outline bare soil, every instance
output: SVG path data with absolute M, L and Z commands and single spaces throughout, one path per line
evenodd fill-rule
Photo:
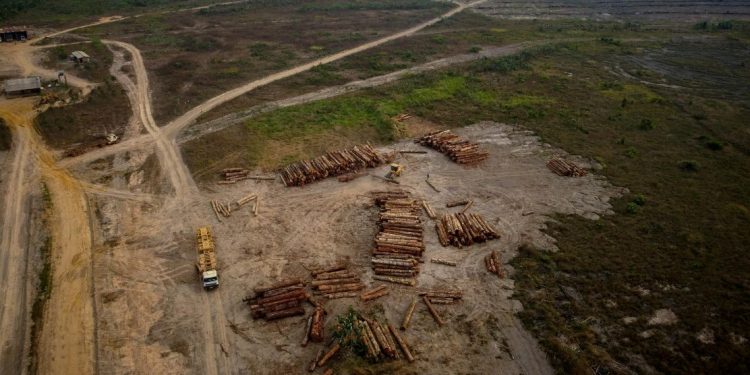
M 309 277 L 310 268 L 347 260 L 372 285 L 368 256 L 376 229 L 376 212 L 367 193 L 395 187 L 367 175 L 345 185 L 332 179 L 300 188 L 286 188 L 277 182 L 246 182 L 230 186 L 202 185 L 202 194 L 178 206 L 172 201 L 145 203 L 97 198 L 98 220 L 94 244 L 98 310 L 100 370 L 108 372 L 155 371 L 166 373 L 201 373 L 201 369 L 223 372 L 272 374 L 282 372 L 300 373 L 317 351 L 318 345 L 299 347 L 305 318 L 290 318 L 273 323 L 252 320 L 243 299 L 252 287 L 288 277 Z M 476 168 L 462 167 L 431 150 L 425 155 L 409 155 L 398 160 L 407 167 L 399 187 L 427 200 L 439 211 L 445 211 L 444 202 L 459 198 L 475 199 L 474 210 L 486 216 L 503 234 L 500 240 L 462 250 L 439 247 L 435 233 L 427 229 L 425 262 L 417 286 L 461 288 L 466 294 L 462 304 L 440 309 L 450 324 L 440 329 L 420 306 L 412 328 L 406 334 L 419 360 L 412 366 L 397 365 L 398 371 L 441 373 L 553 373 L 541 351 L 513 314 L 522 307 L 511 299 L 513 279 L 501 280 L 485 271 L 482 257 L 490 250 L 498 250 L 506 262 L 515 255 L 517 247 L 525 242 L 548 247 L 554 240 L 540 231 L 550 216 L 558 213 L 582 215 L 594 219 L 611 212 L 608 200 L 622 191 L 594 175 L 576 179 L 557 176 L 545 167 L 547 158 L 564 152 L 543 144 L 529 131 L 507 125 L 483 123 L 456 131 L 482 144 L 490 153 L 490 159 Z M 194 270 L 193 230 L 200 225 L 212 225 L 217 243 L 222 286 L 211 294 L 201 291 Z M 329 333 L 335 316 L 351 306 L 382 315 L 397 324 L 415 289 L 394 287 L 395 292 L 366 306 L 351 298 L 327 302 Z M 208 199 L 235 200 L 252 191 L 261 197 L 257 218 L 246 207 L 219 223 L 208 205 Z M 428 262 L 433 256 L 459 261 L 457 269 Z M 144 190 L 152 182 L 135 180 L 127 187 L 132 191 Z M 401 142 L 382 151 L 419 148 L 410 142 Z M 414 131 L 433 129 L 434 124 L 414 122 Z M 424 181 L 427 174 L 441 192 L 436 194 Z M 337 360 L 341 373 L 349 373 L 347 362 Z M 377 175 L 385 174 L 385 167 L 369 171 Z M 587 167 L 586 160 L 573 159 Z

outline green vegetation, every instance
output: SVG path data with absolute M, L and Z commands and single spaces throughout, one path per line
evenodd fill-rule
M 333 11 L 356 10 L 402 10 L 421 9 L 449 7 L 450 5 L 443 2 L 431 0 L 381 0 L 377 1 L 373 0 L 351 0 L 347 1 L 326 2 L 316 1 L 303 5 L 299 10 L 303 12 L 316 11 Z
M 148 10 L 162 8 L 195 6 L 211 2 L 207 0 L 109 0 L 105 1 L 97 0 L 4 0 L 0 6 L 0 21 L 11 20 L 15 22 L 80 22 L 81 17 L 90 17 L 116 13 L 122 13 L 143 12 Z
M 43 323 L 43 317 L 46 303 L 50 296 L 52 291 L 52 267 L 51 258 L 52 238 L 47 235 L 44 240 L 43 244 L 39 250 L 39 254 L 42 264 L 41 270 L 39 272 L 39 279 L 36 292 L 36 297 L 32 306 L 31 316 L 32 322 L 30 336 L 31 341 L 29 355 L 30 360 L 28 366 L 29 373 L 37 373 L 37 360 L 36 355 L 38 347 L 39 335 L 41 331 Z M 52 207 L 52 201 L 50 193 L 45 183 L 42 183 L 42 196 L 44 205 L 43 224 L 46 228 L 48 216 Z
M 616 373 L 624 366 L 638 372 L 648 372 L 647 366 L 663 373 L 720 373 L 749 371 L 750 349 L 738 342 L 750 336 L 750 322 L 738 318 L 750 314 L 750 296 L 745 285 L 750 273 L 750 260 L 743 252 L 750 237 L 747 228 L 750 223 L 750 141 L 743 119 L 750 117 L 747 99 L 720 95 L 704 96 L 698 91 L 650 87 L 601 69 L 618 63 L 626 67 L 635 59 L 659 59 L 664 46 L 694 57 L 682 66 L 688 71 L 703 71 L 702 58 L 723 53 L 738 41 L 687 42 L 665 46 L 648 42 L 637 45 L 601 43 L 598 38 L 504 58 L 484 60 L 462 67 L 410 77 L 390 86 L 270 113 L 249 122 L 243 130 L 229 132 L 222 137 L 249 138 L 266 154 L 273 150 L 275 162 L 266 164 L 257 156 L 254 165 L 277 165 L 306 155 L 307 145 L 313 144 L 311 153 L 325 151 L 346 142 L 368 141 L 387 142 L 395 135 L 387 119 L 393 114 L 407 112 L 447 126 L 463 126 L 483 120 L 520 124 L 538 133 L 546 142 L 593 159 L 605 168 L 600 172 L 614 184 L 640 193 L 612 201 L 616 214 L 594 221 L 575 216 L 558 216 L 546 232 L 558 240 L 559 252 L 523 246 L 514 263 L 517 294 L 526 307 L 520 315 L 526 326 L 538 337 L 561 373 L 590 373 L 595 367 L 602 373 Z M 655 309 L 670 308 L 679 318 L 673 326 L 647 325 Z M 734 70 L 714 70 L 701 78 L 710 82 L 726 80 L 725 74 L 748 85 L 736 60 Z M 662 76 L 641 65 L 642 75 L 670 81 L 683 78 L 681 71 L 665 71 Z M 233 155 L 213 155 L 211 168 L 219 168 L 240 160 Z M 200 175 L 201 160 L 192 143 L 186 147 L 187 159 Z M 695 333 L 709 328 L 716 336 L 714 343 L 700 342 Z M 240 141 L 230 150 L 243 155 L 257 150 Z M 571 287 L 581 296 L 573 301 L 560 287 Z M 341 137 L 323 147 L 315 141 L 333 136 Z M 724 146 L 719 153 L 708 146 L 709 140 Z

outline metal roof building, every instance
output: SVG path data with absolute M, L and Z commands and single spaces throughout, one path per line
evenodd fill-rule
M 71 55 L 71 59 L 75 61 L 80 63 L 87 62 L 90 60 L 90 56 L 84 52 L 82 51 L 73 51 Z
M 4 86 L 4 90 L 8 96 L 21 95 L 37 94 L 41 92 L 41 79 L 37 76 L 24 78 L 6 80 Z

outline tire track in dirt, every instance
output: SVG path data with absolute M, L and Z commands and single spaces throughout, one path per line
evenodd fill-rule
M 458 6 L 440 16 L 424 22 L 403 31 L 330 55 L 323 57 L 293 68 L 272 74 L 260 79 L 253 81 L 214 97 L 195 107 L 165 126 L 165 132 L 169 139 L 174 139 L 186 127 L 191 124 L 204 113 L 209 111 L 224 103 L 253 90 L 271 83 L 309 70 L 319 65 L 330 63 L 360 52 L 368 50 L 394 40 L 402 38 L 413 34 L 444 19 L 448 18 L 468 8 L 482 3 L 488 0 L 479 0 L 468 4 L 456 3 Z
M 8 101 L 0 110 L 0 114 L 9 119 L 18 143 L 29 154 L 33 153 L 50 193 L 52 214 L 50 219 L 52 242 L 51 254 L 53 287 L 44 312 L 44 328 L 40 333 L 37 353 L 39 373 L 50 374 L 92 374 L 95 361 L 94 352 L 94 319 L 92 295 L 91 261 L 91 233 L 89 227 L 88 206 L 80 184 L 65 171 L 55 167 L 53 157 L 33 128 L 32 121 L 36 113 L 33 99 Z M 11 186 L 23 187 L 24 174 L 13 174 L 18 180 L 11 181 Z M 28 218 L 15 216 L 19 226 L 26 222 Z M 11 289 L 22 289 L 20 285 L 3 285 Z M 12 191 L 10 196 L 16 196 Z M 12 303 L 17 304 L 21 299 Z
M 0 373 L 9 374 L 22 367 L 23 363 L 26 333 L 26 282 L 27 244 L 23 242 L 21 234 L 28 221 L 26 202 L 29 190 L 26 184 L 26 171 L 29 166 L 30 152 L 28 137 L 14 130 L 12 170 L 8 178 L 8 189 L 5 193 L 5 199 L 2 220 L 2 237 L 0 237 L 0 312 L 0 332 L 4 333 L 0 345 Z M 13 129 L 16 124 L 27 122 L 15 113 L 10 112 L 4 107 L 9 104 L 1 102 L 0 115 Z

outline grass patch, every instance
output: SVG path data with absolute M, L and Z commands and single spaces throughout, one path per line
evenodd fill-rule
M 37 366 L 38 364 L 37 353 L 39 342 L 39 335 L 42 329 L 45 307 L 48 300 L 51 294 L 53 285 L 52 280 L 52 267 L 51 258 L 52 238 L 47 236 L 39 250 L 42 267 L 39 273 L 39 279 L 36 292 L 36 297 L 32 306 L 31 317 L 32 322 L 30 332 L 30 345 L 28 371 L 33 374 L 37 373 Z M 43 224 L 46 228 L 48 216 L 52 207 L 52 202 L 50 194 L 46 184 L 42 184 L 42 194 L 45 212 L 43 218 Z
M 750 273 L 750 259 L 743 253 L 749 238 L 750 176 L 750 137 L 743 133 L 750 113 L 747 102 L 720 95 L 706 98 L 699 91 L 652 88 L 610 73 L 601 66 L 623 59 L 646 56 L 650 49 L 660 51 L 663 46 L 646 43 L 641 53 L 595 40 L 569 45 L 535 55 L 483 61 L 445 71 L 411 77 L 394 85 L 284 111 L 284 121 L 264 119 L 284 145 L 305 143 L 307 135 L 290 137 L 279 127 L 324 129 L 316 134 L 348 136 L 344 129 L 358 129 L 354 134 L 361 137 L 362 129 L 376 129 L 372 126 L 332 129 L 334 121 L 346 125 L 348 118 L 371 122 L 404 111 L 447 126 L 462 126 L 485 120 L 521 124 L 539 134 L 546 142 L 598 161 L 605 167 L 602 172 L 612 183 L 638 192 L 649 201 L 632 196 L 612 201 L 615 214 L 593 222 L 576 216 L 557 217 L 546 232 L 558 240 L 559 252 L 525 248 L 515 260 L 517 295 L 526 308 L 520 315 L 525 325 L 538 337 L 561 373 L 620 372 L 624 367 L 636 372 L 693 373 L 748 372 L 748 345 L 738 344 L 738 337 L 749 337 L 750 322 L 738 318 L 750 314 L 750 296 L 745 285 Z M 648 318 L 660 308 L 670 308 L 680 319 L 673 327 L 648 326 Z M 720 53 L 721 46 L 711 42 L 700 44 L 689 42 L 671 47 L 689 49 L 694 53 Z M 706 327 L 716 335 L 715 344 L 702 344 L 695 335 Z M 709 149 L 704 143 L 709 138 L 725 145 L 720 153 Z M 732 80 L 744 80 L 737 60 L 734 69 L 728 71 Z M 560 286 L 573 288 L 581 298 L 572 299 Z M 372 130 L 370 140 L 389 140 Z M 635 323 L 623 323 L 625 317 L 637 317 Z M 717 70 L 713 79 L 728 79 Z M 647 330 L 654 334 L 647 339 L 640 335 Z M 666 82 L 682 77 L 666 75 Z

